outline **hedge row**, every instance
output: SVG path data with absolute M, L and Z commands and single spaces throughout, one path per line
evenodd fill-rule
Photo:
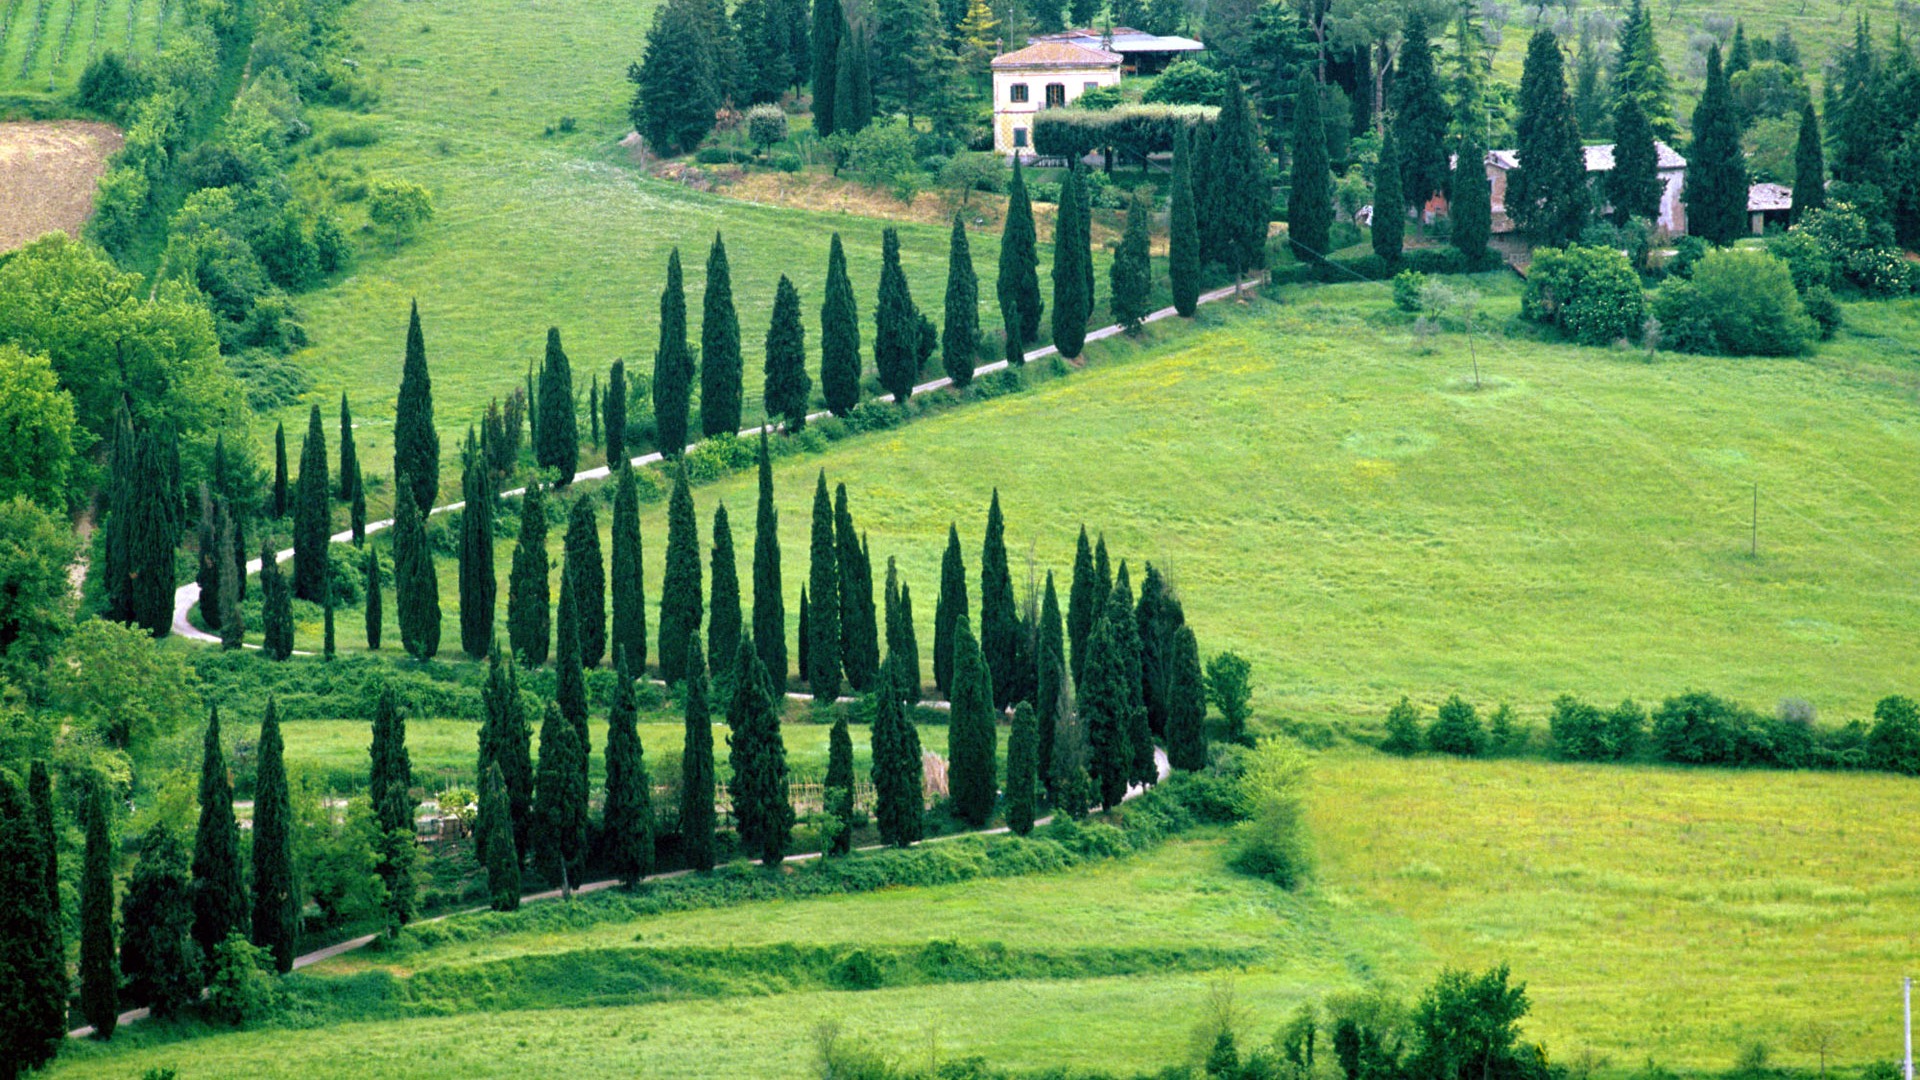
M 1214 122 L 1220 112 L 1216 106 L 1150 104 L 1122 106 L 1107 110 L 1066 108 L 1045 110 L 1035 116 L 1032 133 L 1034 151 L 1041 156 L 1077 159 L 1096 150 L 1111 147 L 1120 155 L 1142 160 L 1150 153 L 1171 153 L 1176 133 Z

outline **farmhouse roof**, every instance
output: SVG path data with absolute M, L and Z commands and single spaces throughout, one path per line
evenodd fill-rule
M 1587 172 L 1610 172 L 1614 166 L 1614 144 L 1587 145 L 1582 148 L 1585 168 Z M 1656 140 L 1655 145 L 1657 160 L 1656 168 L 1660 171 L 1683 169 L 1687 166 L 1686 160 L 1663 141 Z M 1505 171 L 1510 171 L 1519 167 L 1518 152 L 1512 149 L 1498 149 L 1487 152 L 1486 163 Z
M 1115 53 L 1071 43 L 1047 41 L 1035 44 L 994 58 L 990 65 L 995 70 L 1018 69 L 1105 68 L 1117 67 L 1123 58 Z
M 1747 208 L 1749 212 L 1776 211 L 1787 211 L 1791 209 L 1792 191 L 1790 187 L 1770 182 L 1762 182 L 1751 185 L 1749 189 Z
M 1166 53 L 1203 51 L 1206 47 L 1199 40 L 1173 35 L 1154 35 L 1127 27 L 1115 27 L 1109 35 L 1102 31 L 1093 29 L 1074 30 L 1031 38 L 1032 43 L 1053 42 L 1073 44 L 1122 54 L 1141 53 Z

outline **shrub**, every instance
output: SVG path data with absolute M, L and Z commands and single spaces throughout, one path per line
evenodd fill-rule
M 1835 201 L 1825 208 L 1811 211 L 1787 234 L 1803 233 L 1814 239 L 1846 280 L 1866 292 L 1878 294 L 1900 294 L 1913 290 L 1913 274 L 1895 245 L 1891 230 L 1881 215 L 1871 214 L 1840 197 L 1846 192 L 1835 192 Z
M 1096 149 L 1112 146 L 1118 156 L 1139 159 L 1147 154 L 1171 151 L 1175 132 L 1213 121 L 1218 108 L 1198 105 L 1141 104 L 1101 110 L 1076 107 L 1046 110 L 1034 117 L 1033 140 L 1035 152 L 1046 157 L 1076 158 Z
M 1660 344 L 1672 351 L 1699 354 L 1714 354 L 1719 348 L 1712 321 L 1706 311 L 1692 282 L 1677 276 L 1666 280 L 1657 292 L 1652 306 L 1653 314 L 1659 325 Z
M 1522 303 L 1524 317 L 1552 326 L 1571 339 L 1586 345 L 1605 345 L 1639 335 L 1647 309 L 1641 283 L 1624 255 L 1615 249 L 1571 246 L 1565 249 L 1544 248 L 1536 250 Z
M 1663 759 L 1674 763 L 1698 765 L 1733 763 L 1735 730 L 1744 727 L 1742 709 L 1709 693 L 1691 691 L 1666 700 L 1652 717 L 1652 733 L 1657 751 Z
M 1416 314 L 1422 309 L 1421 292 L 1427 280 L 1426 274 L 1413 270 L 1403 270 L 1395 275 L 1392 280 L 1392 291 L 1394 303 L 1400 310 Z
M 279 993 L 272 975 L 272 964 L 267 950 L 252 945 L 236 931 L 214 948 L 205 1002 L 208 1013 L 217 1020 L 238 1026 L 266 1015 L 277 1005 Z
M 406 239 L 433 216 L 431 197 L 423 186 L 409 181 L 380 177 L 370 181 L 367 197 L 367 209 L 370 220 L 396 240 Z
M 1768 252 L 1785 262 L 1789 269 L 1796 289 L 1803 294 L 1815 287 L 1830 287 L 1836 280 L 1838 269 L 1837 262 L 1829 248 L 1813 233 L 1803 228 L 1795 228 L 1783 234 L 1770 238 L 1766 246 Z
M 1475 707 L 1455 694 L 1440 706 L 1435 721 L 1427 731 L 1427 741 L 1430 748 L 1437 752 L 1467 757 L 1479 756 L 1483 749 L 1484 733 Z
M 874 957 L 864 949 L 856 947 L 836 961 L 829 971 L 829 979 L 836 986 L 851 990 L 866 990 L 878 988 L 884 983 L 884 975 Z
M 733 147 L 719 146 L 707 146 L 699 149 L 694 155 L 696 163 L 709 165 L 740 164 L 750 160 L 750 155 L 746 152 Z
M 1709 253 L 1695 268 L 1692 281 L 1705 317 L 1711 321 L 1720 350 L 1731 355 L 1794 355 L 1805 351 L 1817 332 L 1794 288 L 1791 272 L 1783 261 L 1767 253 L 1741 249 L 1719 249 Z
M 1829 287 L 1823 285 L 1815 285 L 1804 292 L 1802 300 L 1806 313 L 1815 325 L 1819 340 L 1825 341 L 1833 339 L 1844 322 L 1843 312 L 1837 299 Z
M 789 173 L 800 173 L 804 167 L 804 163 L 798 155 L 789 153 L 780 153 L 772 156 L 769 162 L 770 167 L 780 172 Z
M 1142 96 L 1143 102 L 1150 104 L 1174 104 L 1220 106 L 1225 104 L 1227 93 L 1227 76 L 1192 60 L 1182 60 L 1169 65 Z
M 1390 708 L 1385 719 L 1386 738 L 1380 748 L 1384 751 L 1405 756 L 1415 754 L 1422 745 L 1419 709 L 1413 705 L 1408 697 L 1403 696 L 1400 701 Z
M 1920 775 L 1920 705 L 1903 696 L 1895 695 L 1881 700 L 1875 707 L 1875 723 L 1868 738 L 1868 751 L 1873 767 L 1909 775 Z
M 1668 260 L 1668 270 L 1672 275 L 1683 278 L 1690 278 L 1694 267 L 1709 249 L 1708 243 L 1700 237 L 1689 235 L 1678 238 L 1675 242 L 1675 254 Z
M 1249 717 L 1251 690 L 1250 664 L 1236 653 L 1224 651 L 1209 659 L 1205 671 L 1207 698 L 1226 723 L 1228 741 L 1237 742 L 1244 738 L 1246 721 Z
M 901 175 L 913 175 L 917 169 L 914 138 L 904 121 L 892 120 L 868 125 L 849 139 L 847 151 L 847 166 L 869 186 L 893 185 Z
M 1246 757 L 1240 782 L 1245 820 L 1234 829 L 1231 863 L 1237 871 L 1268 880 L 1290 890 L 1302 882 L 1310 870 L 1311 858 L 1302 805 L 1308 772 L 1308 755 L 1297 743 L 1282 736 L 1264 739 Z

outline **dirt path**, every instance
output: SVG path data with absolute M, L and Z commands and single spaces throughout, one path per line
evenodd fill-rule
M 110 157 L 120 149 L 123 139 L 120 130 L 105 122 L 61 121 L 0 123 L 0 252 L 16 248 L 48 232 L 64 231 L 76 237 L 93 210 L 95 189 Z

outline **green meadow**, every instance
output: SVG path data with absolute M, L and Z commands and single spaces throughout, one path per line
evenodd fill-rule
M 168 30 L 183 24 L 185 7 L 179 0 L 5 0 L 0 3 L 0 100 L 47 102 L 72 91 L 89 61 L 107 50 L 137 56 L 151 55 L 163 44 Z

